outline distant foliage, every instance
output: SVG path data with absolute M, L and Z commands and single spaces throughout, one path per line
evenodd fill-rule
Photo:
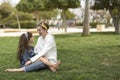
M 21 28 L 26 29 L 36 28 L 36 22 L 34 21 L 22 21 L 21 23 L 20 21 L 21 27 Z M 15 23 L 11 23 L 9 26 L 12 28 L 18 28 L 18 26 L 17 22 L 13 22 Z
M 0 7 L 0 14 L 2 18 L 2 19 L 6 18 L 11 14 L 13 9 L 10 4 L 11 3 L 5 2 L 1 4 Z
M 108 10 L 113 20 L 114 21 L 112 21 L 115 28 L 115 32 L 116 34 L 120 34 L 120 25 L 119 27 L 120 23 L 119 25 L 120 19 L 120 0 L 94 0 L 95 2 L 95 3 L 91 8 L 94 10 L 100 10 L 100 9 L 104 10 L 104 9 Z

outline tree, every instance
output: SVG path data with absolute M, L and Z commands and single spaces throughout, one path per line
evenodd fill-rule
M 56 17 L 58 13 L 59 12 L 55 9 L 56 10 L 48 11 L 41 11 L 39 14 L 40 18 L 43 19 L 51 19 L 51 17 Z
M 68 10 L 67 10 L 65 14 L 66 14 L 66 19 L 73 19 L 75 16 L 75 14 L 74 14 Z
M 20 20 L 19 19 L 19 15 L 18 17 L 19 12 L 18 9 L 17 11 L 15 7 L 14 12 L 14 14 L 16 18 L 18 25 L 18 29 L 21 29 Z
M 48 10 L 46 11 L 57 9 L 61 9 L 62 10 L 63 18 L 63 22 L 65 29 L 65 31 L 67 31 L 66 27 L 67 27 L 66 21 L 66 17 L 65 13 L 68 9 L 69 8 L 75 8 L 80 6 L 80 1 L 78 0 L 21 0 L 19 4 L 18 4 L 16 8 L 19 10 L 26 12 L 33 12 L 37 15 L 35 16 L 37 20 L 38 21 L 39 21 L 38 18 L 39 20 L 38 12 L 41 11 Z
M 39 10 L 42 10 L 44 8 L 43 3 L 43 1 L 41 0 L 21 0 L 20 3 L 15 7 L 20 11 L 27 12 L 31 12 L 35 14 L 35 19 L 36 17 L 37 22 L 39 22 L 39 18 L 38 14 Z
M 83 25 L 84 27 L 83 26 L 83 31 L 82 35 L 85 36 L 86 36 L 90 35 L 89 28 L 89 9 L 90 7 L 89 0 L 86 0 L 85 5 L 85 16 Z
M 1 24 L 2 17 L 1 13 L 0 16 L 0 22 Z
M 46 0 L 21 0 L 20 2 L 16 7 L 17 9 L 21 11 L 26 12 L 34 13 L 35 15 L 35 19 L 36 17 L 37 22 L 39 22 L 39 15 L 40 11 L 44 11 L 53 10 L 49 8 L 50 9 L 46 8 L 45 9 L 45 4 Z
M 32 14 L 31 14 L 27 12 L 24 13 L 24 12 L 19 11 L 15 9 L 14 8 L 14 13 L 13 14 L 16 18 L 18 26 L 18 29 L 21 29 L 20 21 L 32 20 L 33 19 Z
M 115 32 L 116 34 L 120 34 L 120 0 L 95 0 L 94 6 L 92 8 L 93 10 L 97 10 L 101 9 L 104 10 L 104 9 L 108 10 L 113 20 L 113 23 L 115 28 Z
M 8 2 L 5 2 L 1 4 L 0 7 L 0 14 L 2 15 L 2 19 L 3 19 L 9 16 L 12 11 L 12 7 L 11 6 Z
M 49 9 L 49 8 L 53 9 L 51 8 L 56 9 L 54 8 L 61 9 L 62 10 L 63 20 L 63 26 L 65 29 L 65 31 L 67 31 L 67 27 L 66 16 L 66 12 L 68 9 L 69 8 L 76 8 L 80 6 L 80 1 L 78 0 L 46 0 L 45 4 L 46 2 L 45 7 Z
M 0 7 L 0 13 L 2 21 L 1 21 L 3 25 L 4 28 L 6 23 L 4 20 L 5 19 L 11 14 L 13 9 L 9 2 L 5 2 L 1 4 Z

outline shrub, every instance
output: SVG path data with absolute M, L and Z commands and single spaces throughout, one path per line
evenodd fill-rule
M 98 23 L 94 22 L 91 22 L 90 24 L 91 28 L 96 28 Z
M 20 21 L 21 28 L 27 29 L 36 28 L 36 22 L 34 21 L 22 21 L 21 23 Z M 18 28 L 18 24 L 17 21 L 11 24 L 10 25 L 11 28 Z
M 101 23 L 95 22 L 91 22 L 90 24 L 91 28 L 96 28 L 97 26 L 97 24 L 105 24 L 106 26 L 106 23 Z M 77 23 L 76 26 L 83 26 L 83 23 Z
M 32 15 L 33 16 L 32 14 L 25 12 L 27 13 L 21 12 L 18 14 L 20 21 L 32 20 L 33 19 Z
M 76 23 L 76 26 L 83 26 L 83 23 Z

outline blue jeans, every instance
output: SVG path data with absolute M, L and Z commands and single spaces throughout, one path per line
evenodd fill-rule
M 29 65 L 25 66 L 24 67 L 24 71 L 27 72 L 34 71 L 42 69 L 48 68 L 43 62 L 39 61 L 35 61 L 35 62 Z

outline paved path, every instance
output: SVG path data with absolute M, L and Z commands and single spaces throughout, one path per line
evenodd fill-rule
M 20 29 L 22 30 L 14 29 L 0 29 L 0 37 L 11 36 L 20 36 L 21 34 L 26 32 L 27 31 L 33 32 L 33 35 L 38 35 L 37 30 L 35 29 Z M 57 28 L 50 28 L 48 32 L 54 34 L 63 34 L 70 33 L 74 33 L 78 32 L 76 33 L 80 32 L 81 34 L 82 30 L 83 29 L 77 28 L 67 28 L 67 32 L 65 32 L 65 31 L 60 29 L 59 31 Z M 114 31 L 114 28 L 112 27 L 110 27 L 99 31 L 96 29 L 95 28 L 91 29 L 90 28 L 90 32 L 103 32 L 110 31 Z

